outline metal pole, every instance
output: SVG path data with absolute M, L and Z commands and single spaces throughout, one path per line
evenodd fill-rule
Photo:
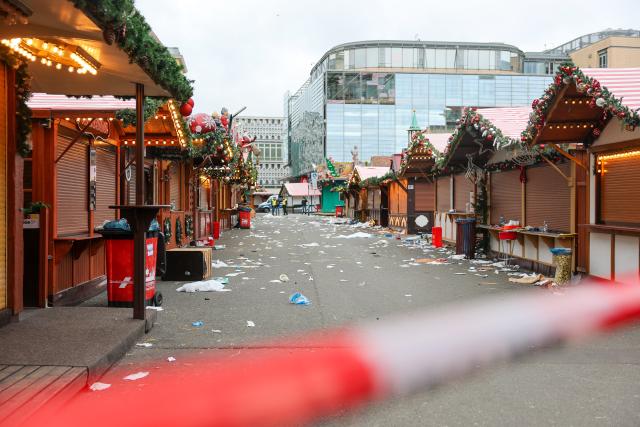
M 134 231 L 134 283 L 133 318 L 145 320 L 145 285 L 146 277 L 145 273 L 146 265 L 146 235 L 145 224 L 140 214 L 135 214 L 135 224 L 131 224 Z M 145 154 L 144 135 L 144 116 L 143 112 L 144 104 L 144 85 L 136 82 L 136 148 L 135 153 L 136 175 L 136 205 L 144 205 L 144 187 L 145 183 L 144 176 L 144 158 Z

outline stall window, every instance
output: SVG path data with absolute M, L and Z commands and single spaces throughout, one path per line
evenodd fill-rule
M 80 137 L 67 151 L 57 164 L 56 206 L 57 214 L 57 236 L 67 236 L 87 233 L 89 227 L 88 216 L 88 182 L 89 178 L 88 163 L 89 154 L 87 141 Z M 57 141 L 56 158 L 60 156 L 71 143 L 75 136 L 73 131 L 60 127 Z
M 506 221 L 514 220 L 519 221 L 522 225 L 522 185 L 520 181 L 520 170 L 511 170 L 491 173 L 490 182 L 490 220 L 492 224 L 499 224 L 501 216 Z
M 437 179 L 436 183 L 437 203 L 437 211 L 442 213 L 446 213 L 451 209 L 450 200 L 450 176 L 444 176 Z
M 640 226 L 640 185 L 640 151 L 623 153 L 616 153 L 598 156 L 598 183 L 599 214 L 598 222 L 609 225 Z
M 474 195 L 475 191 L 475 184 L 464 177 L 464 174 L 459 174 L 454 176 L 454 209 L 459 212 L 468 212 L 472 210 L 472 203 L 475 203 L 475 199 Z
M 571 198 L 570 189 L 565 178 L 550 166 L 545 164 L 544 166 L 526 168 L 525 205 L 526 225 L 534 227 L 542 227 L 546 221 L 550 231 L 557 231 L 568 232 L 570 228 L 570 204 Z M 556 165 L 566 176 L 570 176 L 571 170 L 569 162 Z
M 433 182 L 421 181 L 415 181 L 414 186 L 415 212 L 427 212 L 435 210 L 435 185 Z
M 105 146 L 96 148 L 96 209 L 94 213 L 94 226 L 100 226 L 106 221 L 115 219 L 115 210 L 108 207 L 116 204 L 116 155 L 114 146 Z

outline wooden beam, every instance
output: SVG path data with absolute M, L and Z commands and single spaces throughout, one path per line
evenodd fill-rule
M 84 133 L 88 127 L 92 124 L 95 119 L 96 118 L 92 118 L 79 132 L 74 138 L 68 145 L 60 155 L 56 158 L 55 163 L 58 163 L 61 159 L 71 148 L 84 134 Z
M 554 143 L 550 143 L 551 146 L 562 155 L 576 164 L 588 172 L 588 168 L 578 159 L 574 156 L 564 150 L 556 144 Z

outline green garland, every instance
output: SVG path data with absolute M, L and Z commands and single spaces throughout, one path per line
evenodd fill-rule
M 185 215 L 185 234 L 188 239 L 191 240 L 193 239 L 194 230 L 193 229 L 193 217 L 190 215 Z
M 172 228 L 170 218 L 165 218 L 163 225 L 164 240 L 166 244 L 170 243 L 172 234 Z
M 369 186 L 379 186 L 384 182 L 388 180 L 397 180 L 397 177 L 394 171 L 389 170 L 385 175 L 378 177 L 372 177 L 364 180 L 359 183 L 359 188 L 365 188 Z
M 131 61 L 139 65 L 155 82 L 166 90 L 177 100 L 185 103 L 193 94 L 192 82 L 184 76 L 182 67 L 178 64 L 167 48 L 154 37 L 151 28 L 142 15 L 135 7 L 133 0 L 71 0 L 75 6 L 89 16 L 102 29 L 105 41 L 108 45 L 116 42 L 121 49 L 129 55 Z
M 181 247 L 182 245 L 182 224 L 179 217 L 177 218 L 176 219 L 175 228 L 176 234 L 175 239 L 177 246 Z
M 602 109 L 603 113 L 597 124 L 593 129 L 586 143 L 590 143 L 599 136 L 609 119 L 613 117 L 620 119 L 627 129 L 631 130 L 640 125 L 640 117 L 636 110 L 632 110 L 623 104 L 621 99 L 616 98 L 606 87 L 602 86 L 599 81 L 586 75 L 571 62 L 559 66 L 553 82 L 545 91 L 542 97 L 532 102 L 532 112 L 527 126 L 521 134 L 521 142 L 530 145 L 545 124 L 550 107 L 555 104 L 558 93 L 566 86 L 570 84 L 575 84 L 578 93 L 585 94 L 589 99 L 588 106 L 595 109 L 597 107 Z
M 30 85 L 30 77 L 28 73 L 27 65 L 12 54 L 9 49 L 0 44 L 0 61 L 15 70 L 16 113 L 16 151 L 23 157 L 29 156 L 31 149 L 27 141 L 31 130 L 31 111 L 27 104 L 27 102 L 31 96 Z
M 143 113 L 145 122 L 156 115 L 157 112 L 160 108 L 163 105 L 167 102 L 166 98 L 157 98 L 145 97 L 144 102 L 144 109 Z M 122 121 L 124 127 L 131 126 L 129 125 L 136 126 L 137 121 L 135 109 L 124 109 L 118 110 L 115 114 L 116 118 Z

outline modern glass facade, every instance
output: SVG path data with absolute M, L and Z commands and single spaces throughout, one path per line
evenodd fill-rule
M 529 105 L 534 98 L 539 97 L 551 82 L 551 76 L 452 74 L 380 74 L 371 80 L 372 73 L 327 73 L 326 136 L 326 154 L 338 161 L 350 161 L 352 148 L 357 147 L 362 161 L 376 155 L 389 155 L 400 152 L 407 144 L 407 130 L 411 121 L 412 110 L 415 110 L 420 126 L 443 131 L 454 126 L 463 106 L 488 107 L 504 107 Z
M 402 42 L 355 42 L 339 46 L 327 52 L 312 70 L 310 77 L 294 95 L 289 97 L 285 108 L 288 112 L 287 131 L 292 175 L 297 176 L 310 172 L 314 164 L 321 164 L 325 157 L 331 157 L 336 161 L 351 161 L 356 150 L 360 161 L 366 161 L 376 155 L 390 155 L 399 152 L 407 146 L 407 130 L 411 122 L 412 111 L 415 110 L 421 127 L 428 127 L 434 131 L 445 131 L 453 128 L 464 107 L 505 107 L 530 105 L 533 99 L 540 96 L 551 81 L 548 71 L 527 63 L 525 54 L 515 47 L 503 44 Z M 533 74 L 523 73 L 526 66 Z M 549 55 L 556 59 L 561 55 Z

